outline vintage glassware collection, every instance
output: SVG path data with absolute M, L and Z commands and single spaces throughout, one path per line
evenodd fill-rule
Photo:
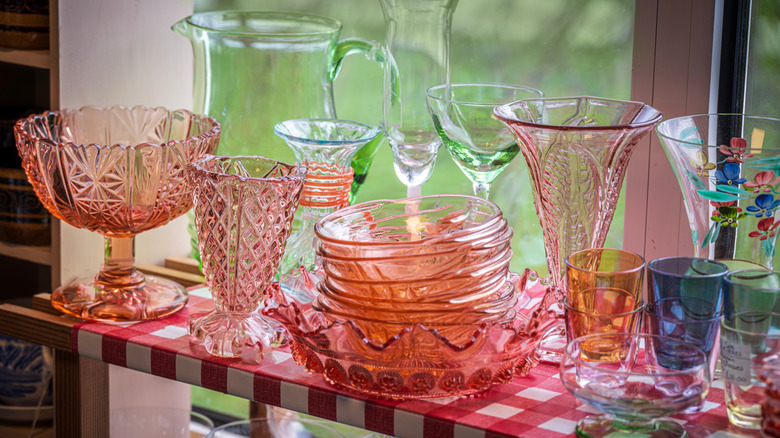
M 658 417 L 700 410 L 720 358 L 730 422 L 753 430 L 761 425 L 761 409 L 776 417 L 778 366 L 767 363 L 780 353 L 780 272 L 771 271 L 777 237 L 780 176 L 780 119 L 732 114 L 690 115 L 661 122 L 662 113 L 643 103 L 590 97 L 545 97 L 542 91 L 514 84 L 449 84 L 449 28 L 457 0 L 428 0 L 422 10 L 417 0 L 380 0 L 387 24 L 385 45 L 353 38 L 338 43 L 339 21 L 306 15 L 239 11 L 196 14 L 175 24 L 173 29 L 191 39 L 195 56 L 195 111 L 120 107 L 51 111 L 18 121 L 13 129 L 26 174 L 43 205 L 58 219 L 106 236 L 106 259 L 97 275 L 67 284 L 51 294 L 53 307 L 81 319 L 126 322 L 166 317 L 186 305 L 187 291 L 173 282 L 139 273 L 133 266 L 133 236 L 194 209 L 199 254 L 215 310 L 190 317 L 189 332 L 213 355 L 255 362 L 265 349 L 288 345 L 296 362 L 332 383 L 357 392 L 388 398 L 418 398 L 474 394 L 526 374 L 541 360 L 560 364 L 561 383 L 576 397 L 606 414 L 581 420 L 576 431 L 583 436 L 601 436 L 619 430 L 650 436 L 685 436 L 685 428 Z M 639 254 L 603 247 L 632 151 L 654 126 L 681 186 L 696 255 L 645 261 Z M 545 244 L 549 278 L 509 271 L 511 229 L 499 207 L 487 199 L 491 182 L 520 151 L 526 161 Z M 362 53 L 384 67 L 384 118 L 378 127 L 336 118 L 331 87 L 346 54 Z M 362 185 L 382 132 L 392 148 L 396 173 L 408 189 L 409 198 L 348 205 L 358 183 Z M 442 142 L 474 186 L 475 195 L 420 195 Z M 295 90 L 274 86 L 276 75 L 301 74 Z M 293 231 L 293 216 L 300 203 L 301 225 Z M 528 301 L 531 290 L 544 291 L 540 300 Z M 261 75 L 247 65 L 267 65 Z M 235 58 L 252 60 L 236 67 Z M 642 292 L 646 269 L 648 292 Z

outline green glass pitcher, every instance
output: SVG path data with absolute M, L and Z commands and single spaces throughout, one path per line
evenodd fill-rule
M 194 14 L 176 23 L 171 29 L 190 39 L 194 53 L 194 110 L 216 118 L 223 125 L 219 149 L 220 155 L 259 155 L 287 162 L 296 161 L 292 151 L 273 131 L 275 124 L 288 119 L 311 118 L 336 118 L 332 86 L 345 56 L 357 52 L 380 64 L 384 63 L 384 50 L 379 43 L 353 38 L 338 41 L 342 25 L 338 20 L 312 15 L 281 12 L 239 11 L 214 11 Z M 353 161 L 354 173 L 353 196 L 363 181 L 380 139 L 375 139 Z

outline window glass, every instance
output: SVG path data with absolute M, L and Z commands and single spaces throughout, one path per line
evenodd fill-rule
M 753 0 L 752 5 L 748 52 L 747 80 L 745 98 L 745 113 L 752 114 L 780 117 L 780 107 L 778 103 L 780 99 L 780 2 L 773 0 Z
M 548 97 L 586 95 L 629 100 L 632 56 L 634 0 L 593 0 L 575 3 L 565 0 L 461 0 L 454 13 L 452 26 L 450 60 L 452 82 L 500 82 L 531 86 L 541 89 Z M 524 159 L 519 154 L 495 182 L 491 190 L 491 199 L 500 206 L 514 229 L 512 270 L 519 273 L 528 266 L 543 275 L 547 272 L 541 229 L 536 214 Z M 357 56 L 347 58 L 335 83 L 334 94 L 339 117 L 379 125 L 382 119 L 382 73 L 376 64 Z M 339 19 L 343 24 L 342 38 L 357 37 L 378 41 L 384 41 L 384 20 L 379 2 L 366 0 L 326 1 L 316 0 L 264 0 L 261 7 L 266 10 L 310 13 Z M 405 197 L 406 189 L 395 176 L 390 148 L 385 141 L 378 153 L 357 201 Z M 454 163 L 446 150 L 441 148 L 432 178 L 423 186 L 423 194 L 455 193 L 472 194 L 471 183 Z M 257 9 L 257 2 L 250 0 L 195 0 L 195 11 L 230 9 Z M 623 232 L 623 192 L 605 246 L 621 248 Z
M 747 114 L 780 117 L 780 70 L 780 3 L 775 0 L 752 0 L 751 5 L 751 18 L 748 45 L 748 58 L 746 80 L 744 111 Z M 775 270 L 780 264 L 780 255 L 775 253 L 774 262 Z
M 592 0 L 574 5 L 567 0 L 493 0 L 459 1 L 453 17 L 450 60 L 452 82 L 501 82 L 531 86 L 541 89 L 548 96 L 588 95 L 629 100 L 631 68 L 634 0 Z M 501 207 L 514 229 L 512 270 L 521 272 L 526 266 L 536 269 L 542 274 L 546 273 L 542 234 L 534 208 L 524 159 L 519 154 L 492 186 L 491 199 Z M 358 56 L 348 57 L 335 84 L 335 100 L 339 117 L 379 125 L 382 119 L 382 72 L 376 65 Z M 378 1 L 355 0 L 326 2 L 317 0 L 263 0 L 263 8 L 268 10 L 310 13 L 336 18 L 343 23 L 342 37 L 360 37 L 382 42 L 385 34 L 382 11 Z M 395 176 L 390 148 L 386 143 L 379 150 L 358 200 L 405 197 L 405 188 Z M 472 194 L 471 184 L 442 147 L 432 178 L 423 186 L 423 194 L 455 193 Z M 197 0 L 196 11 L 257 8 L 257 4 L 249 0 Z M 621 200 L 605 246 L 622 247 L 623 217 Z

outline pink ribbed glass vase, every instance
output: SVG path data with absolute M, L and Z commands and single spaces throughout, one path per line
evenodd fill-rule
M 631 153 L 640 139 L 646 135 L 661 118 L 660 112 L 642 103 L 590 97 L 566 97 L 558 98 L 528 99 L 496 107 L 493 114 L 510 128 L 528 165 L 536 208 L 544 238 L 550 286 L 565 290 L 565 259 L 574 252 L 585 249 L 602 247 L 612 220 Z M 558 362 L 566 340 L 562 322 L 545 336 L 542 352 L 545 359 Z

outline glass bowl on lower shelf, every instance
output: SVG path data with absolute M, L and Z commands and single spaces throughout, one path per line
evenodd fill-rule
M 343 434 L 330 426 L 329 422 L 297 418 L 288 419 L 284 418 L 256 418 L 227 423 L 212 430 L 205 438 L 240 438 L 244 437 L 251 438 L 259 437 L 268 438 L 344 438 Z
M 173 438 L 198 438 L 206 436 L 214 427 L 214 423 L 207 417 L 197 412 L 181 409 L 157 406 L 159 407 L 131 407 L 112 409 L 110 413 L 110 438 L 160 437 Z

